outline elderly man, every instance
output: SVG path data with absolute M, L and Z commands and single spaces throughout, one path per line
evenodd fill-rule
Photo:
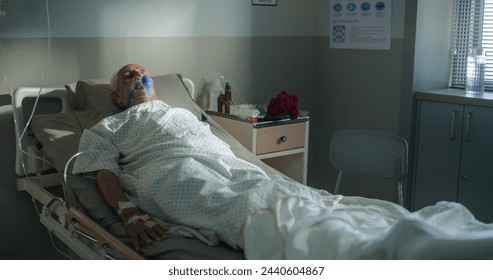
M 139 210 L 135 204 L 128 201 L 123 188 L 117 175 L 108 169 L 100 169 L 97 173 L 97 177 L 98 186 L 104 198 L 110 207 L 112 207 L 119 215 L 123 222 L 136 250 L 139 250 L 139 246 L 138 238 L 141 238 L 145 243 L 149 244 L 153 240 L 158 241 L 166 236 L 166 230 L 160 225 L 154 222 L 151 217 Z M 121 108 L 128 108 L 132 106 L 146 102 L 151 98 L 156 99 L 155 95 L 152 97 L 147 96 L 143 91 L 142 78 L 149 75 L 144 68 L 136 64 L 130 64 L 121 68 L 112 80 L 113 92 L 113 99 Z

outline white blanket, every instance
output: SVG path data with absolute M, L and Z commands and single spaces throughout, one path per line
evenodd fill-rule
M 485 224 L 475 220 L 471 213 L 460 204 L 449 202 L 441 202 L 412 213 L 396 204 L 386 201 L 356 197 L 333 196 L 325 194 L 326 207 L 320 207 L 307 200 L 293 197 L 279 200 L 271 207 L 257 212 L 248 221 L 244 232 L 246 257 L 250 259 L 489 259 L 493 258 L 493 224 Z
M 464 255 L 463 245 L 477 257 L 491 256 L 493 252 L 493 226 L 480 223 L 474 220 L 470 213 L 458 204 L 446 203 L 412 214 L 400 206 L 389 202 L 353 197 L 334 196 L 283 178 L 269 178 L 262 169 L 235 156 L 226 144 L 211 133 L 208 124 L 202 122 L 187 110 L 170 107 L 160 100 L 135 106 L 117 115 L 108 117 L 89 130 L 85 130 L 80 140 L 80 151 L 87 151 L 77 158 L 74 168 L 75 173 L 107 169 L 118 175 L 129 199 L 135 203 L 143 210 L 165 225 L 180 225 L 174 228 L 177 233 L 187 235 L 191 233 L 210 244 L 215 244 L 220 240 L 232 246 L 244 248 L 247 258 L 315 258 L 319 259 L 386 258 L 424 258 L 433 257 L 428 249 L 438 247 L 437 256 L 454 248 L 461 248 L 459 258 Z

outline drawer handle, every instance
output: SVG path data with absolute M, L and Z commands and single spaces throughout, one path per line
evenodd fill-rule
M 472 114 L 473 113 L 469 112 L 468 111 L 466 120 L 465 137 L 465 141 L 468 142 L 470 141 L 470 126 L 471 122 Z
M 455 140 L 455 125 L 456 113 L 458 112 L 454 111 L 453 111 L 450 118 L 450 138 L 451 140 Z
M 279 143 L 282 143 L 287 142 L 287 136 L 281 136 L 279 139 Z

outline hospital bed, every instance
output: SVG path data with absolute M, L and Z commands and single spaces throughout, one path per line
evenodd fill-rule
M 106 81 L 77 81 L 63 88 L 18 88 L 13 94 L 13 107 L 18 149 L 16 160 L 17 189 L 29 193 L 36 202 L 41 205 L 40 222 L 82 259 L 192 259 L 297 258 L 306 253 L 305 258 L 368 258 L 372 259 L 391 258 L 421 259 L 448 258 L 460 259 L 493 258 L 493 225 L 481 224 L 462 205 L 444 202 L 411 214 L 404 208 L 390 202 L 359 197 L 348 197 L 333 195 L 321 190 L 314 191 L 322 197 L 323 213 L 311 216 L 314 204 L 296 195 L 276 200 L 274 207 L 264 208 L 250 216 L 244 228 L 245 251 L 235 250 L 223 243 L 210 247 L 196 235 L 170 234 L 165 240 L 144 246 L 138 253 L 130 248 L 131 243 L 118 216 L 109 208 L 100 194 L 94 176 L 71 174 L 74 155 L 78 153 L 78 142 L 83 130 L 92 126 L 104 117 L 119 112 L 111 97 L 111 89 Z M 153 77 L 158 98 L 175 107 L 186 108 L 202 121 L 208 122 L 214 135 L 226 142 L 236 156 L 260 166 L 271 179 L 263 183 L 281 182 L 283 189 L 290 183 L 292 188 L 296 183 L 265 164 L 245 148 L 206 114 L 192 99 L 193 83 L 176 74 Z M 282 231 L 292 225 L 291 218 L 295 218 L 300 209 L 307 212 L 311 219 L 300 218 L 303 227 L 296 236 L 284 235 Z M 302 193 L 313 195 L 314 189 L 306 187 Z M 276 218 L 276 223 L 262 223 Z M 284 210 L 294 215 L 281 215 Z M 353 246 L 354 242 L 360 242 L 361 246 Z M 291 208 L 299 204 L 303 208 Z
M 107 206 L 99 192 L 95 179 L 88 176 L 70 174 L 71 165 L 78 150 L 78 142 L 83 130 L 92 126 L 104 117 L 119 112 L 111 97 L 111 88 L 105 80 L 84 80 L 59 88 L 44 88 L 22 87 L 15 90 L 12 99 L 17 140 L 16 169 L 18 190 L 28 192 L 41 207 L 40 222 L 62 241 L 82 259 L 243 259 L 242 251 L 234 250 L 227 245 L 209 246 L 196 239 L 170 235 L 165 240 L 146 246 L 138 253 L 129 247 L 130 242 L 119 218 L 114 211 Z M 194 86 L 192 81 L 176 74 L 153 77 L 158 98 L 172 106 L 186 108 L 195 114 L 200 119 L 209 123 L 214 134 L 228 143 L 236 155 L 263 167 L 270 176 L 274 177 L 282 175 L 259 160 L 217 124 L 192 100 Z

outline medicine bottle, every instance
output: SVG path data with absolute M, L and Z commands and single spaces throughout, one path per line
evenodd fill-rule
M 221 92 L 218 97 L 217 100 L 217 111 L 220 113 L 224 113 L 225 103 L 225 94 L 222 92 Z
M 231 86 L 229 81 L 228 80 L 225 84 L 225 89 L 224 93 L 225 97 L 224 106 L 224 111 L 226 114 L 230 114 L 230 110 L 232 103 L 233 105 L 232 98 L 232 93 Z

